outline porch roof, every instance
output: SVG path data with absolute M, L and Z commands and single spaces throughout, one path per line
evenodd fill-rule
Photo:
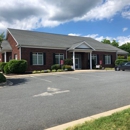
M 12 51 L 12 49 L 8 41 L 6 40 L 5 39 L 2 43 L 1 48 L 2 46 L 2 50 L 0 50 L 0 52 L 7 51 L 8 52 Z

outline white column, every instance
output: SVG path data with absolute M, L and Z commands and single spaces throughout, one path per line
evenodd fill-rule
M 92 52 L 90 52 L 90 71 L 92 68 Z
M 4 56 L 4 61 L 6 64 L 7 60 L 7 56 L 5 51 Z
M 73 68 L 75 71 L 75 52 L 73 50 Z

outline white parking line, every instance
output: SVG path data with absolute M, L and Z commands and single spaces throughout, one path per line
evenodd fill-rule
M 88 75 L 84 74 L 75 74 L 78 75 L 83 75 L 89 77 L 87 76 L 91 77 L 95 77 L 100 78 L 103 76 L 97 76 L 93 74 L 94 75 L 90 75 L 86 74 Z
M 38 78 L 34 76 L 30 76 L 30 77 L 38 79 L 51 83 L 52 81 L 41 78 L 38 77 Z
M 78 80 L 80 79 L 78 78 L 67 76 L 60 75 L 56 74 L 52 74 L 52 75 L 62 77 L 73 79 Z

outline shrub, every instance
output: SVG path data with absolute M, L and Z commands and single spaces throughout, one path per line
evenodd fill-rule
M 129 57 L 128 55 L 127 60 L 130 61 L 130 56 Z
M 4 66 L 8 63 L 2 62 L 0 64 L 0 72 L 1 70 L 4 74 Z
M 52 72 L 50 70 L 50 69 L 47 69 L 48 73 Z
M 31 73 L 36 74 L 38 72 L 35 70 Z
M 55 64 L 51 66 L 51 70 L 57 70 L 61 68 L 62 67 L 58 64 Z
M 122 63 L 127 62 L 129 61 L 126 59 L 117 59 L 115 62 L 116 67 L 117 66 Z
M 58 69 L 57 72 L 63 72 L 63 70 L 62 69 Z
M 72 71 L 73 70 L 70 65 L 63 65 L 62 68 L 64 70 Z
M 125 56 L 118 56 L 117 59 L 125 59 Z
M 5 82 L 6 82 L 6 78 L 1 72 L 0 74 L 0 83 Z
M 65 59 L 64 61 L 64 65 L 73 65 L 73 60 L 71 59 Z
M 15 74 L 25 73 L 25 72 L 27 68 L 27 61 L 25 60 L 10 60 L 8 64 L 9 69 L 11 73 L 17 73 Z
M 56 72 L 55 68 L 54 70 L 53 68 L 52 72 Z
M 9 74 L 10 72 L 8 65 L 8 62 L 4 67 L 4 72 L 5 74 Z

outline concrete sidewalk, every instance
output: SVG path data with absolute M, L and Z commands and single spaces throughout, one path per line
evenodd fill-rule
M 88 117 L 74 121 L 64 124 L 50 128 L 44 130 L 64 130 L 68 128 L 69 127 L 73 127 L 79 124 L 83 124 L 84 122 L 93 120 L 98 119 L 98 118 L 112 115 L 114 113 L 119 112 L 126 109 L 130 108 L 130 105 L 126 106 L 112 110 L 98 114 Z
M 113 70 L 74 70 L 76 71 L 71 71 L 57 72 L 44 73 L 30 74 L 11 74 L 5 75 L 7 79 L 8 78 L 13 78 L 11 77 L 15 78 L 22 77 L 37 76 L 44 76 L 54 74 L 67 74 L 80 73 L 85 73 L 89 72 L 87 73 L 94 72 L 102 72 L 111 71 L 115 71 Z

